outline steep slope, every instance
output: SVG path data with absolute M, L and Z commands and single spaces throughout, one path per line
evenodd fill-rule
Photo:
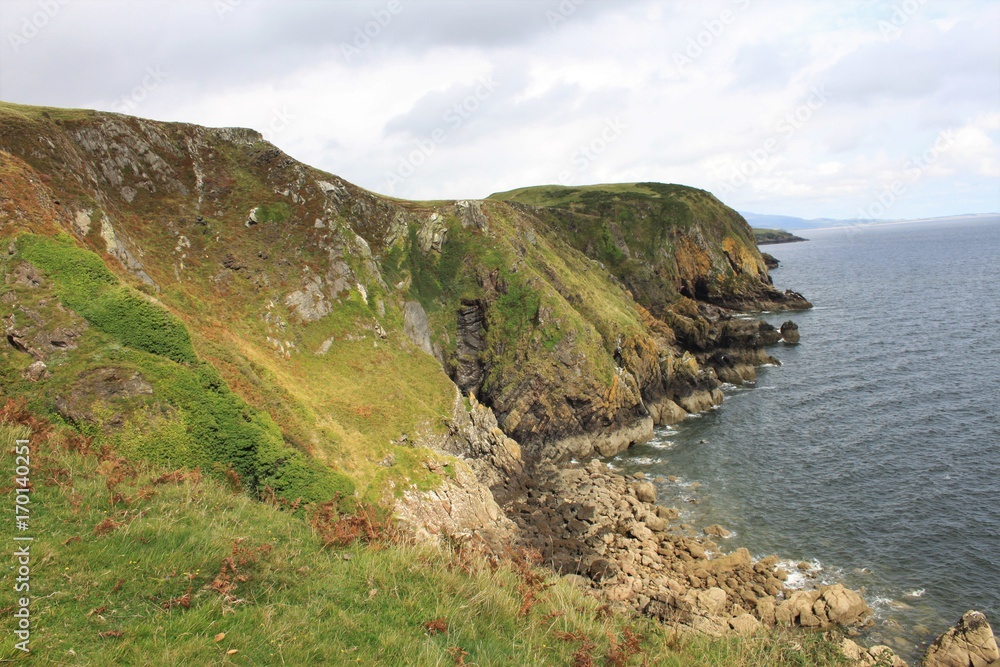
M 468 474 L 497 489 L 522 469 L 521 459 L 554 460 L 612 454 L 650 436 L 654 424 L 674 421 L 719 401 L 718 383 L 752 378 L 753 364 L 771 360 L 762 347 L 780 338 L 770 326 L 733 318 L 721 308 L 806 307 L 803 298 L 774 291 L 745 221 L 706 192 L 660 184 L 524 190 L 483 201 L 411 202 L 381 197 L 291 159 L 252 130 L 156 122 L 114 114 L 2 104 L 0 108 L 0 235 L 6 247 L 2 306 L 8 343 L 0 354 L 5 393 L 29 397 L 37 408 L 142 456 L 238 475 L 250 488 L 319 501 L 340 493 L 405 505 L 407 493 L 463 487 L 483 524 L 501 523 Z M 236 423 L 242 435 L 216 443 Z
M 491 195 L 492 199 L 560 209 L 556 225 L 565 239 L 575 247 L 605 264 L 628 288 L 638 302 L 659 316 L 681 296 L 729 308 L 752 310 L 800 309 L 810 307 L 804 298 L 793 292 L 780 293 L 774 289 L 756 245 L 753 232 L 742 216 L 706 191 L 680 185 L 656 183 L 624 184 L 570 187 L 558 186 L 537 186 Z
M 292 159 L 252 130 L 156 122 L 114 114 L 0 104 L 0 395 L 26 401 L 29 411 L 56 422 L 59 432 L 87 436 L 110 495 L 107 519 L 115 525 L 148 500 L 140 490 L 115 492 L 121 470 L 198 469 L 210 478 L 215 497 L 223 485 L 308 517 L 370 503 L 387 507 L 415 534 L 444 534 L 465 545 L 473 532 L 492 544 L 538 552 L 549 566 L 633 610 L 693 626 L 708 618 L 712 631 L 780 622 L 803 625 L 813 617 L 796 611 L 803 600 L 776 580 L 775 558 L 752 563 L 748 553 L 709 559 L 717 544 L 667 526 L 677 513 L 656 505 L 652 484 L 621 478 L 587 457 L 611 455 L 651 436 L 655 425 L 677 421 L 722 401 L 721 383 L 749 381 L 783 334 L 734 310 L 808 307 L 801 295 L 774 291 L 748 227 L 739 215 L 705 192 L 673 185 L 629 184 L 572 189 L 534 188 L 476 201 L 411 202 L 379 196 Z M 323 554 L 313 554 L 318 569 L 339 577 Z

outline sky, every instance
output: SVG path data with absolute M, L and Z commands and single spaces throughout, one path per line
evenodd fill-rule
M 680 183 L 709 190 L 737 210 L 811 218 L 898 219 L 1000 211 L 1000 0 L 660 0 L 378 0 L 373 2 L 270 0 L 5 0 L 0 3 L 0 100 L 17 103 L 107 110 L 162 120 L 254 128 L 293 157 L 373 191 L 410 199 L 482 198 L 492 193 L 529 185 L 648 181 Z

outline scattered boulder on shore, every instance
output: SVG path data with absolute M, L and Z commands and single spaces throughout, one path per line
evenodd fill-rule
M 991 627 L 983 613 L 976 611 L 969 611 L 964 614 L 957 624 L 939 637 L 928 649 L 924 661 L 924 667 L 1000 667 L 1000 651 Z

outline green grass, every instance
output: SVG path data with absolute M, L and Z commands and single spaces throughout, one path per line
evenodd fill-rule
M 55 283 L 56 292 L 63 303 L 81 315 L 97 328 L 129 347 L 159 355 L 180 362 L 195 362 L 196 358 L 189 335 L 184 325 L 167 310 L 152 303 L 135 290 L 122 284 L 97 255 L 75 245 L 69 237 L 63 236 L 55 238 L 32 235 L 22 235 L 17 242 L 18 251 L 29 261 L 48 275 Z
M 534 206 L 565 207 L 571 204 L 581 202 L 587 194 L 593 193 L 617 195 L 636 195 L 657 198 L 661 195 L 644 183 L 617 183 L 595 185 L 573 186 L 548 185 L 527 187 L 491 194 L 488 199 L 507 201 L 516 201 Z
M 76 349 L 48 357 L 50 378 L 43 380 L 43 389 L 22 379 L 19 372 L 32 358 L 5 345 L 0 352 L 0 373 L 8 395 L 23 396 L 44 413 L 53 409 L 46 392 L 80 395 L 94 416 L 75 425 L 84 432 L 119 449 L 130 457 L 176 466 L 199 467 L 223 479 L 232 469 L 250 492 L 272 492 L 287 500 L 323 501 L 355 491 L 351 480 L 287 444 L 276 421 L 265 411 L 255 410 L 234 393 L 212 365 L 196 359 L 187 330 L 179 320 L 118 282 L 95 254 L 58 239 L 26 235 L 17 240 L 18 255 L 0 262 L 0 273 L 6 273 L 8 262 L 26 259 L 44 271 L 48 278 L 42 287 L 4 286 L 0 291 L 11 292 L 15 300 L 53 328 L 59 326 L 79 330 Z M 151 386 L 151 393 L 128 398 L 101 395 L 101 389 L 88 385 L 84 379 L 106 369 L 118 369 L 126 378 L 136 373 Z M 86 327 L 51 299 L 53 292 L 62 304 L 85 317 L 94 326 Z
M 48 439 L 17 426 L 0 424 L 1 465 L 12 466 L 12 439 L 28 436 L 32 446 L 31 565 L 31 655 L 13 648 L 12 615 L 4 613 L 0 659 L 39 665 L 453 665 L 460 650 L 467 665 L 573 665 L 577 651 L 593 658 L 593 665 L 661 665 L 673 667 L 830 666 L 846 664 L 818 634 L 774 634 L 717 640 L 677 634 L 655 622 L 620 614 L 603 615 L 598 602 L 560 580 L 543 589 L 544 573 L 532 572 L 512 561 L 495 563 L 467 550 L 416 546 L 395 542 L 327 548 L 307 521 L 240 494 L 213 480 L 179 472 L 164 479 L 166 469 L 75 451 L 60 434 Z M 625 629 L 644 637 L 633 658 L 615 664 L 609 656 L 625 643 Z M 227 557 L 237 566 L 220 587 L 218 576 Z M 539 602 L 522 614 L 527 590 L 535 592 Z M 1 589 L 11 592 L 13 572 L 5 567 Z M 444 632 L 430 632 L 424 624 L 441 619 Z M 10 605 L 10 592 L 0 602 Z
M 44 120 L 54 120 L 77 121 L 93 118 L 97 115 L 97 111 L 86 109 L 73 109 L 39 106 L 24 105 L 0 101 L 0 115 L 9 118 L 16 118 L 33 121 Z
M 258 222 L 262 224 L 267 223 L 283 223 L 287 221 L 291 214 L 289 205 L 285 202 L 278 201 L 273 203 L 260 205 L 256 207 L 256 217 Z

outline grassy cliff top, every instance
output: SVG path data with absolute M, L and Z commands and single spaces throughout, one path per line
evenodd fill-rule
M 548 185 L 525 187 L 489 195 L 489 199 L 518 202 L 534 206 L 565 208 L 573 208 L 574 204 L 587 205 L 600 200 L 641 198 L 656 199 L 672 197 L 692 197 L 705 196 L 715 198 L 706 191 L 683 185 L 648 182 L 639 183 L 617 183 L 575 186 Z

